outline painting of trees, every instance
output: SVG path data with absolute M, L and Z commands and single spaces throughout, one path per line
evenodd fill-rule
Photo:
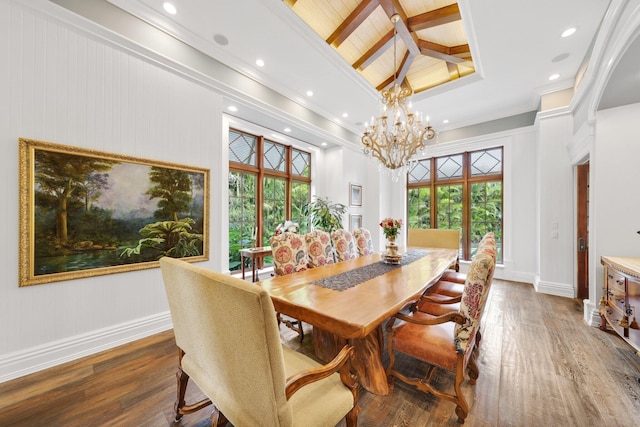
M 117 161 L 93 158 L 55 152 L 35 151 L 35 171 L 36 197 L 44 203 L 49 202 L 54 206 L 56 222 L 56 239 L 64 244 L 68 239 L 68 229 L 67 225 L 68 213 L 68 206 L 71 201 L 85 197 L 85 203 L 88 203 L 90 184 L 92 193 L 99 192 L 101 188 L 106 188 L 106 176 L 95 175 L 101 172 L 108 171 Z
M 179 258 L 188 257 L 190 261 L 208 259 L 208 170 L 158 161 L 153 161 L 39 141 L 19 139 L 20 167 L 20 285 L 22 286 L 137 269 L 157 267 L 157 260 L 164 255 Z

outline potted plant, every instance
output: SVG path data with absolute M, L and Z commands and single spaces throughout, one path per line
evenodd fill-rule
M 308 218 L 309 222 L 309 229 L 317 229 L 329 232 L 342 228 L 342 218 L 348 209 L 346 205 L 339 203 L 333 203 L 329 201 L 328 197 L 322 198 L 315 196 L 313 200 L 302 207 L 302 214 Z

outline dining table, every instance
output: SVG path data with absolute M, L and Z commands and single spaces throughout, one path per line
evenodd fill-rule
M 316 328 L 351 344 L 354 348 L 352 363 L 361 384 L 366 390 L 378 395 L 388 395 L 389 389 L 382 360 L 383 340 L 382 324 L 390 317 L 418 298 L 424 291 L 437 282 L 445 271 L 456 263 L 459 252 L 454 249 L 409 247 L 400 249 L 403 255 L 398 264 L 388 264 L 383 254 L 377 253 L 256 282 L 270 294 L 276 311 L 314 326 L 314 340 Z M 313 342 L 317 352 L 322 350 L 323 342 Z M 333 345 L 327 340 L 326 346 Z M 327 349 L 330 353 L 336 349 Z

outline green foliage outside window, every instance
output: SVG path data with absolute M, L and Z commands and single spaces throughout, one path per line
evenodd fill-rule
M 252 246 L 252 234 L 256 221 L 256 203 L 255 199 L 256 187 L 256 176 L 248 173 L 230 172 L 229 175 L 229 269 L 234 270 L 240 267 L 241 258 L 238 251 L 243 248 Z
M 461 230 L 465 247 L 461 249 L 462 258 L 467 254 L 468 260 L 474 256 L 479 242 L 487 232 L 495 232 L 498 253 L 497 261 L 502 262 L 502 220 L 503 214 L 502 147 L 418 161 L 408 175 L 408 182 L 411 186 L 407 191 L 408 228 L 428 228 L 457 229 Z M 432 205 L 435 205 L 435 218 L 431 213 Z M 469 188 L 469 194 L 464 194 L 464 188 Z

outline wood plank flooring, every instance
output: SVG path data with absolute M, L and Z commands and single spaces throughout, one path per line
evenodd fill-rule
M 483 336 L 478 361 L 480 376 L 475 386 L 465 382 L 462 389 L 471 407 L 465 426 L 640 426 L 640 359 L 632 348 L 617 336 L 586 325 L 582 319 L 582 303 L 576 300 L 537 294 L 531 285 L 495 280 L 483 320 Z M 177 355 L 172 330 L 142 340 L 21 378 L 0 384 L 0 426 L 172 426 Z M 408 426 L 458 426 L 453 404 L 416 391 L 397 380 L 396 387 L 389 396 L 376 396 L 361 390 L 359 427 Z M 282 338 L 286 344 L 306 354 L 312 354 L 311 329 L 301 345 L 295 333 L 283 327 Z M 197 413 L 184 416 L 180 426 L 209 426 L 210 407 Z M 398 357 L 398 364 L 406 371 L 423 370 L 422 366 L 406 358 Z M 442 387 L 453 389 L 452 374 L 440 372 L 436 379 Z M 188 398 L 197 399 L 201 392 L 191 383 Z

